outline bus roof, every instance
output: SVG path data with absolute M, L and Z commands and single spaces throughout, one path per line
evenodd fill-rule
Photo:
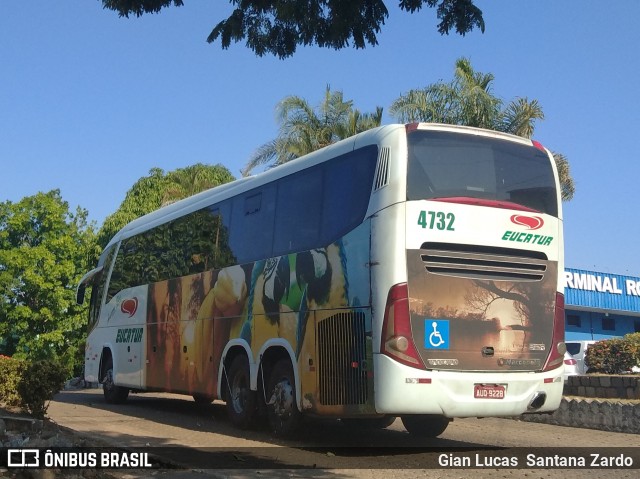
M 161 208 L 134 220 L 123 227 L 108 243 L 108 247 L 117 242 L 145 231 L 189 213 L 219 202 L 289 175 L 332 158 L 364 146 L 377 143 L 380 138 L 398 129 L 416 129 L 465 132 L 471 134 L 476 134 L 531 144 L 531 140 L 506 133 L 472 127 L 455 125 L 431 123 L 414 123 L 410 124 L 391 124 L 371 129 L 335 143 L 274 168 L 269 169 L 254 176 L 245 177 L 204 191 Z
M 117 242 L 145 231 L 194 211 L 219 202 L 289 175 L 309 167 L 353 150 L 357 139 L 368 138 L 368 143 L 359 142 L 358 147 L 376 142 L 377 133 L 384 129 L 403 127 L 405 125 L 388 125 L 379 127 L 343 140 L 274 168 L 269 169 L 254 176 L 245 177 L 204 191 L 161 208 L 134 220 L 123 227 L 108 243 L 107 247 Z

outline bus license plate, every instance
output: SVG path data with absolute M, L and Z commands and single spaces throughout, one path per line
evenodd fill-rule
M 483 399 L 502 399 L 505 397 L 506 389 L 505 385 L 491 384 L 474 384 L 474 398 Z

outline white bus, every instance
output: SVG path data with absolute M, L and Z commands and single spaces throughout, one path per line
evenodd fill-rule
M 302 415 L 329 416 L 369 427 L 386 427 L 398 416 L 411 434 L 437 437 L 455 417 L 502 416 L 554 411 L 560 404 L 563 386 L 564 327 L 562 214 L 558 178 L 552 155 L 539 144 L 523 138 L 474 128 L 433 124 L 383 125 L 268 171 L 200 193 L 131 222 L 113 237 L 94 268 L 79 284 L 79 301 L 88 285 L 92 286 L 85 370 L 85 380 L 102 383 L 107 402 L 123 402 L 131 391 L 167 391 L 191 395 L 198 401 L 225 400 L 232 423 L 247 428 L 259 414 L 267 414 L 273 433 L 286 434 L 295 429 Z

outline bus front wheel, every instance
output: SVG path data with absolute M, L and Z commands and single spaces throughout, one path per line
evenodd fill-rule
M 275 364 L 269 378 L 268 387 L 266 396 L 267 402 L 268 420 L 272 431 L 275 435 L 282 436 L 290 435 L 296 431 L 301 421 L 301 414 L 298 409 L 297 405 L 295 387 L 295 380 L 291 362 L 287 359 L 282 359 Z
M 409 433 L 418 437 L 425 437 L 432 438 L 438 436 L 444 432 L 451 421 L 451 419 L 438 415 L 412 415 L 400 417 L 405 428 Z
M 228 372 L 228 386 L 229 390 L 226 396 L 226 406 L 230 420 L 234 425 L 243 429 L 247 428 L 252 424 L 255 414 L 257 401 L 256 400 L 256 392 L 250 389 L 250 378 L 249 365 L 247 357 L 243 355 L 238 355 L 233 360 Z
M 124 387 L 118 386 L 114 384 L 113 369 L 113 361 L 110 355 L 108 356 L 105 365 L 105 375 L 102 381 L 103 385 L 103 393 L 106 402 L 110 404 L 120 404 L 125 402 L 129 394 L 129 389 Z

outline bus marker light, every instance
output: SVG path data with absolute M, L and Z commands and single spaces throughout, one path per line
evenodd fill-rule
M 539 142 L 535 140 L 532 140 L 532 145 L 538 149 L 544 152 L 545 152 L 545 147 Z

